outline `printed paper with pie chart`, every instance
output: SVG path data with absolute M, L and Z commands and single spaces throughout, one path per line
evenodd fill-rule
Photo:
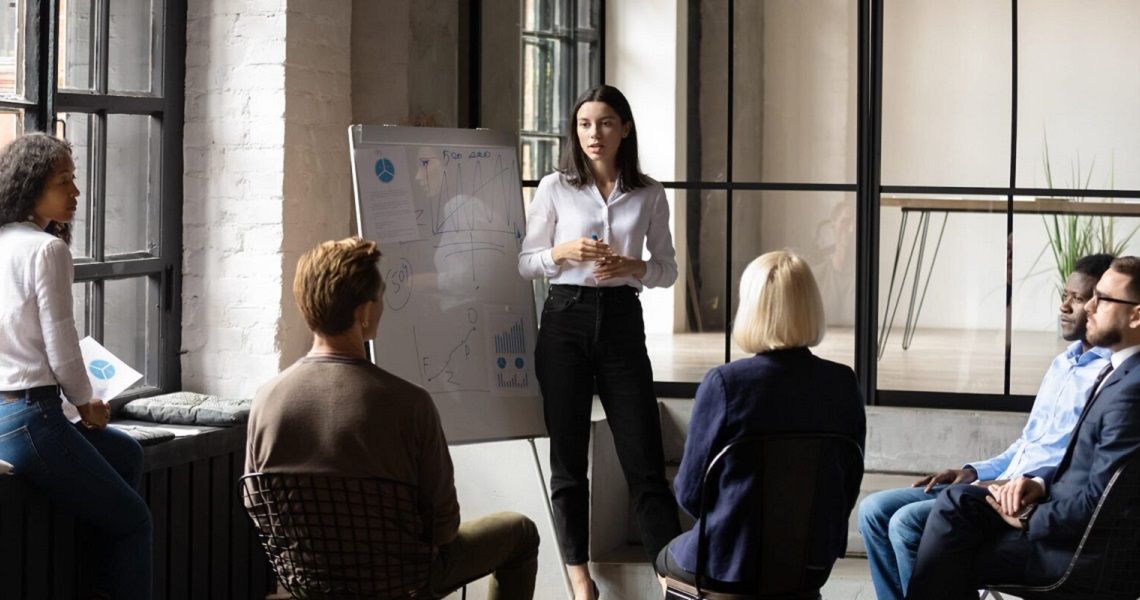
M 418 240 L 420 236 L 412 194 L 406 152 L 372 149 L 358 149 L 355 155 L 357 176 L 356 181 L 364 209 L 368 211 L 365 220 L 374 226 L 374 240 L 381 243 L 404 242 Z
M 538 391 L 532 363 L 533 344 L 526 332 L 534 330 L 528 327 L 522 312 L 506 310 L 502 307 L 485 306 L 484 312 L 487 317 L 487 332 L 488 350 L 487 355 L 491 363 L 489 373 L 491 390 L 501 396 L 523 396 L 532 395 Z
M 142 375 L 118 358 L 92 338 L 88 336 L 82 339 L 79 344 L 88 376 L 92 386 L 93 393 L 92 397 L 106 401 L 113 399 L 125 391 L 141 379 Z

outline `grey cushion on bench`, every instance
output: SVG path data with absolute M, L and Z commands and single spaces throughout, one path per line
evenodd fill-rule
M 176 392 L 167 394 L 134 400 L 124 405 L 120 410 L 119 415 L 127 418 L 168 424 L 218 426 L 229 426 L 247 423 L 252 400 L 248 399 L 228 399 L 215 396 L 188 392 Z
M 112 423 L 110 426 L 125 432 L 138 442 L 142 447 L 153 445 L 174 439 L 176 437 L 173 432 L 155 427 L 149 427 L 134 425 L 121 425 Z

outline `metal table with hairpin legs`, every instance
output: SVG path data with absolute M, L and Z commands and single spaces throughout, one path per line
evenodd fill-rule
M 883 196 L 880 203 L 881 208 L 899 208 L 902 213 L 889 284 L 878 336 L 878 358 L 882 359 L 909 277 L 911 284 L 902 342 L 903 351 L 910 347 L 934 269 L 950 213 L 1007 213 L 1011 204 L 1008 200 L 892 197 Z M 1030 200 L 1013 200 L 1012 209 L 1013 214 L 1021 214 L 1140 217 L 1140 202 L 1119 202 L 1074 200 L 1062 198 L 1038 198 Z M 900 278 L 898 266 L 907 235 L 910 213 L 917 213 L 916 224 L 907 259 Z M 943 215 L 928 263 L 926 257 L 930 234 L 931 216 L 937 213 Z M 898 284 L 897 295 L 895 291 L 896 280 Z

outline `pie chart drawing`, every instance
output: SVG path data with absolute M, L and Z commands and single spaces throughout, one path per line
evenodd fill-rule
M 395 173 L 395 169 L 393 164 L 388 158 L 380 158 L 375 165 L 375 171 L 379 180 L 384 183 L 388 183 L 393 180 Z
M 114 376 L 115 372 L 114 366 L 106 360 L 96 359 L 89 364 L 88 369 L 92 376 L 100 380 L 109 380 Z

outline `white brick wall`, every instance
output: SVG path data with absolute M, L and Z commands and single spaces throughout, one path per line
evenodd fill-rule
M 184 197 L 183 348 L 183 388 L 190 390 L 234 396 L 249 396 L 266 380 L 307 351 L 311 337 L 292 300 L 291 285 L 297 256 L 320 241 L 347 236 L 351 230 L 351 198 L 346 129 L 351 119 L 351 2 L 308 0 L 190 0 L 188 8 Z
M 297 260 L 301 254 L 321 241 L 342 238 L 353 233 L 351 171 L 349 161 L 347 129 L 352 119 L 351 84 L 351 37 L 352 3 L 346 0 L 290 0 L 287 31 L 284 182 L 285 200 L 283 258 L 283 312 L 277 339 L 283 365 L 289 364 L 304 354 L 311 344 L 311 335 L 294 303 L 291 288 Z

